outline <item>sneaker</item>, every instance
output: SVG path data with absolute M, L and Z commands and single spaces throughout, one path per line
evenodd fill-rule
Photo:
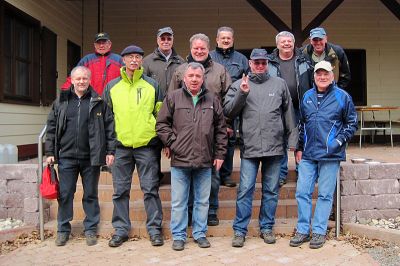
M 152 246 L 161 246 L 165 243 L 164 242 L 162 235 L 158 234 L 156 234 L 151 236 L 150 237 L 150 241 Z
M 286 184 L 287 182 L 286 177 L 285 177 L 281 179 L 279 179 L 279 186 L 280 188 Z
M 97 238 L 96 234 L 92 233 L 91 233 L 89 234 L 88 234 L 84 237 L 86 237 L 86 242 L 88 246 L 92 246 L 97 244 Z
M 310 235 L 308 234 L 303 234 L 296 232 L 296 233 L 290 240 L 289 246 L 290 245 L 292 247 L 297 247 L 306 242 L 310 241 Z
M 118 247 L 122 245 L 124 241 L 125 242 L 130 238 L 127 236 L 123 236 L 113 235 L 110 241 L 109 242 L 109 246 L 112 247 Z
M 312 236 L 309 246 L 312 249 L 316 249 L 320 248 L 324 245 L 325 241 L 325 235 L 317 234 L 318 233 L 313 233 Z
M 180 251 L 184 250 L 184 248 L 185 242 L 182 240 L 174 240 L 172 245 L 172 249 L 176 251 Z
M 261 238 L 263 238 L 265 243 L 270 244 L 274 244 L 276 242 L 276 238 L 273 232 L 271 231 L 266 231 L 268 232 L 264 232 L 261 234 Z
M 235 234 L 232 240 L 232 247 L 243 247 L 244 245 L 245 240 L 245 236 L 238 234 L 235 233 Z
M 201 237 L 196 240 L 195 241 L 201 249 L 202 248 L 209 248 L 211 245 L 209 241 L 208 241 L 206 237 Z
M 55 241 L 56 246 L 62 246 L 66 245 L 66 244 L 69 239 L 69 234 L 62 233 L 58 233 L 57 236 L 56 240 Z
M 216 214 L 209 214 L 208 216 L 207 225 L 210 226 L 215 226 L 219 225 L 219 220 Z

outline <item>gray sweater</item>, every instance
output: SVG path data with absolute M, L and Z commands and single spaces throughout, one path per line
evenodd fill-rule
M 249 84 L 250 90 L 247 94 L 240 90 L 241 78 L 233 83 L 225 97 L 224 106 L 224 112 L 227 117 L 233 118 L 239 115 L 240 119 L 240 134 L 243 139 L 242 158 L 253 158 L 269 156 L 283 155 L 286 140 L 289 148 L 295 148 L 297 143 L 298 135 L 298 130 L 296 126 L 293 106 L 289 91 L 285 81 L 280 78 L 267 75 L 258 76 L 251 74 L 249 76 Z

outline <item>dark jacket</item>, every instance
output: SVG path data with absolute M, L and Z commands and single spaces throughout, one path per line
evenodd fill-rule
M 327 90 L 319 106 L 317 103 L 317 93 L 316 88 L 311 89 L 305 93 L 301 103 L 300 116 L 300 129 L 299 140 L 297 150 L 303 151 L 302 158 L 310 160 L 346 160 L 345 150 L 346 146 L 358 128 L 357 115 L 351 96 L 346 92 L 338 87 L 333 83 Z
M 282 79 L 278 77 L 271 77 L 267 74 L 258 79 L 251 72 L 249 75 L 249 84 L 250 90 L 247 94 L 240 89 L 241 79 L 232 84 L 225 98 L 224 105 L 224 114 L 230 118 L 240 116 L 240 135 L 243 140 L 243 145 L 241 154 L 243 158 L 255 158 L 267 156 L 275 156 L 284 154 L 284 144 L 288 141 L 289 148 L 295 148 L 297 144 L 298 133 L 295 120 L 294 111 L 289 91 L 286 82 Z
M 351 76 L 349 64 L 347 57 L 342 47 L 327 42 L 325 48 L 325 54 L 326 56 L 324 60 L 331 62 L 332 66 L 334 67 L 333 71 L 338 88 L 339 87 L 346 90 L 351 80 Z M 305 54 L 308 60 L 314 65 L 317 63 L 312 60 L 313 49 L 313 45 L 309 44 L 302 48 L 303 54 Z
M 210 52 L 210 57 L 216 62 L 222 65 L 227 69 L 232 80 L 234 82 L 242 77 L 243 74 L 247 74 L 249 72 L 249 68 L 248 59 L 242 54 L 234 50 L 234 48 L 232 47 L 228 49 L 222 49 L 217 47 L 216 49 Z
M 104 165 L 106 155 L 115 153 L 115 144 L 114 121 L 112 113 L 105 102 L 101 98 L 90 86 L 89 89 L 91 96 L 89 108 L 89 123 L 87 124 L 89 133 L 89 137 L 90 157 L 91 165 L 95 166 Z M 66 130 L 66 112 L 69 101 L 69 97 L 72 92 L 73 87 L 71 86 L 69 90 L 62 90 L 59 97 L 54 102 L 51 110 L 48 116 L 45 147 L 45 152 L 46 156 L 54 156 L 58 161 L 60 149 L 64 148 L 60 146 L 60 141 Z
M 313 68 L 311 64 L 305 57 L 297 47 L 294 55 L 295 59 L 295 68 L 297 87 L 298 98 L 296 102 L 299 103 L 303 96 L 306 91 L 313 87 Z M 268 73 L 272 76 L 281 77 L 279 61 L 279 50 L 276 48 L 270 55 L 268 63 Z
M 192 97 L 185 87 L 171 92 L 165 98 L 157 119 L 156 129 L 158 135 L 166 147 L 170 148 L 172 152 L 171 161 L 171 166 L 176 167 L 190 167 L 197 168 L 212 167 L 214 158 L 223 160 L 226 152 L 227 140 L 226 126 L 222 108 L 219 100 L 217 96 L 203 87 L 195 107 L 193 103 Z
M 167 91 L 173 74 L 176 68 L 180 65 L 185 62 L 183 58 L 179 56 L 172 47 L 172 53 L 167 62 L 165 58 L 161 53 L 157 47 L 154 52 L 146 56 L 143 61 L 144 74 L 152 78 L 158 82 L 160 88 L 165 95 Z
M 109 52 L 104 55 L 101 55 L 96 53 L 92 53 L 85 56 L 78 62 L 77 66 L 84 66 L 90 69 L 91 73 L 91 80 L 90 84 L 95 91 L 101 96 L 107 83 L 112 80 L 116 78 L 120 75 L 120 69 L 124 64 L 121 56 L 114 53 Z M 72 78 L 68 77 L 66 82 L 62 85 L 61 89 L 69 89 L 71 85 L 71 79 Z

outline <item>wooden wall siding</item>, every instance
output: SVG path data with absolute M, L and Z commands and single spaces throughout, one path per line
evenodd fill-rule
M 67 60 L 67 41 L 68 39 L 80 45 L 82 44 L 82 30 L 81 1 L 50 0 L 5 0 L 9 3 L 40 21 L 42 26 L 46 26 L 57 34 L 57 70 L 59 74 L 57 85 L 60 86 L 65 81 Z M 37 138 L 44 125 L 45 125 L 50 108 L 48 107 L 37 107 L 21 105 L 5 104 L 0 104 L 0 143 L 9 143 L 19 145 L 37 143 Z

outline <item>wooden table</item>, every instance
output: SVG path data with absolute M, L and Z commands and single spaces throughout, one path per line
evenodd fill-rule
M 391 146 L 393 147 L 392 123 L 391 114 L 391 110 L 399 110 L 400 108 L 400 107 L 392 106 L 378 106 L 372 105 L 374 106 L 356 106 L 356 110 L 361 113 L 360 114 L 360 125 L 361 123 L 360 132 L 360 138 L 359 145 L 361 149 L 362 143 L 362 135 L 363 131 L 390 130 Z M 377 126 L 377 123 L 375 119 L 375 112 L 377 112 L 380 111 L 388 112 L 388 120 L 384 122 L 384 126 L 380 127 Z M 373 118 L 372 122 L 374 123 L 374 127 L 365 127 L 364 112 L 372 112 Z M 388 123 L 388 127 L 387 128 L 386 123 Z

